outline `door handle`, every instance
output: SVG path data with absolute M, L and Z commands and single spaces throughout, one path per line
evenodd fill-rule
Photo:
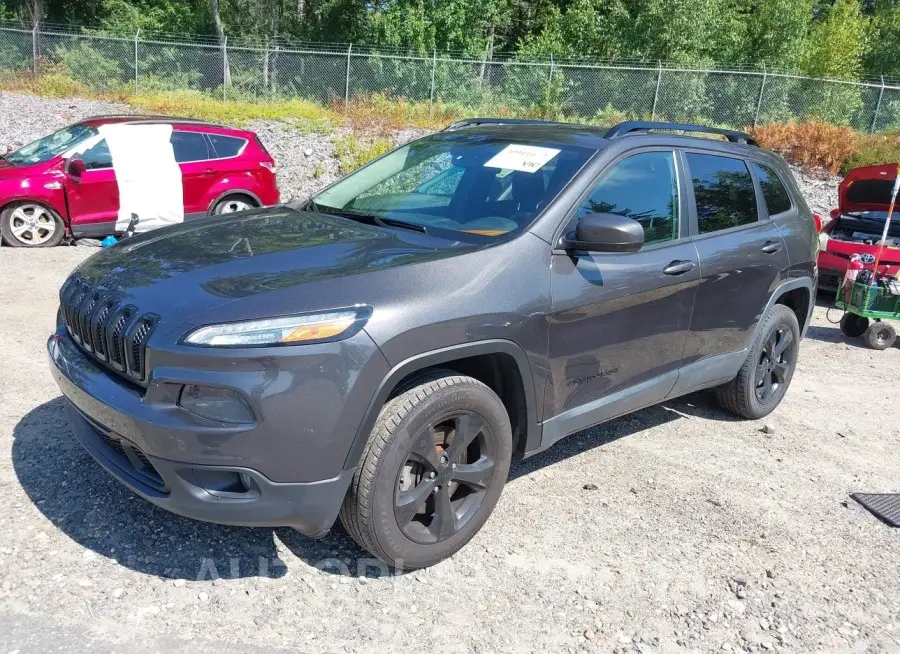
M 767 241 L 761 249 L 762 252 L 769 254 L 773 254 L 781 250 L 782 246 L 778 242 L 774 241 Z
M 216 170 L 211 168 L 207 168 L 202 171 L 203 175 L 207 176 L 212 175 L 216 173 Z
M 674 260 L 662 271 L 668 275 L 680 275 L 690 271 L 695 267 L 695 263 L 693 261 L 685 260 Z

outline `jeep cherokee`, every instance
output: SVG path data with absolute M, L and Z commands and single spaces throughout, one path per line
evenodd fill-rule
M 187 517 L 235 525 L 290 526 L 311 537 L 327 533 L 337 516 L 357 543 L 390 564 L 410 568 L 429 566 L 455 553 L 479 531 L 499 499 L 512 461 L 531 456 L 574 432 L 686 393 L 713 387 L 724 409 L 747 419 L 761 418 L 778 406 L 791 381 L 816 289 L 817 231 L 786 164 L 743 133 L 688 125 L 632 122 L 609 129 L 532 121 L 471 119 L 393 150 L 306 201 L 160 229 L 125 240 L 85 261 L 63 285 L 56 331 L 48 341 L 53 373 L 66 399 L 68 419 L 78 440 L 107 471 L 145 499 Z

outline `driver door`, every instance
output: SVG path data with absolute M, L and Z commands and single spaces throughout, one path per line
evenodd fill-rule
M 644 227 L 645 245 L 636 253 L 616 253 L 554 250 L 551 260 L 551 314 L 549 352 L 552 379 L 545 408 L 546 421 L 542 446 L 547 446 L 558 438 L 624 413 L 661 401 L 675 385 L 688 333 L 700 272 L 698 253 L 690 238 L 677 154 L 670 150 L 649 150 L 627 155 L 602 174 L 569 221 L 569 228 L 573 230 L 579 218 L 589 213 L 613 213 L 633 218 Z
M 110 234 L 114 232 L 119 210 L 119 197 L 118 186 L 109 151 L 105 139 L 100 139 L 78 156 L 85 162 L 85 172 L 79 177 L 66 173 L 66 190 L 69 209 L 70 221 L 74 231 L 101 234 Z

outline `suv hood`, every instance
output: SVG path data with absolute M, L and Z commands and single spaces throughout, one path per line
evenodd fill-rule
M 838 191 L 839 207 L 840 213 L 854 213 L 864 211 L 888 211 L 892 191 L 898 171 L 897 163 L 862 167 L 851 170 L 841 183 Z
M 165 319 L 187 319 L 200 313 L 241 299 L 268 293 L 282 293 L 286 310 L 274 303 L 273 315 L 307 309 L 291 301 L 292 291 L 312 283 L 440 258 L 475 249 L 475 245 L 456 242 L 402 229 L 376 227 L 339 217 L 296 210 L 285 206 L 237 214 L 230 218 L 210 217 L 141 234 L 97 253 L 79 267 L 75 273 L 91 284 L 116 293 L 142 310 L 156 312 Z

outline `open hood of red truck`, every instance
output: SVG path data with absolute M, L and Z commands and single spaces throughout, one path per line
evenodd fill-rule
M 887 211 L 890 203 L 892 189 L 897 175 L 898 164 L 882 164 L 852 169 L 840 184 L 838 194 L 840 212 L 845 214 L 866 211 Z

